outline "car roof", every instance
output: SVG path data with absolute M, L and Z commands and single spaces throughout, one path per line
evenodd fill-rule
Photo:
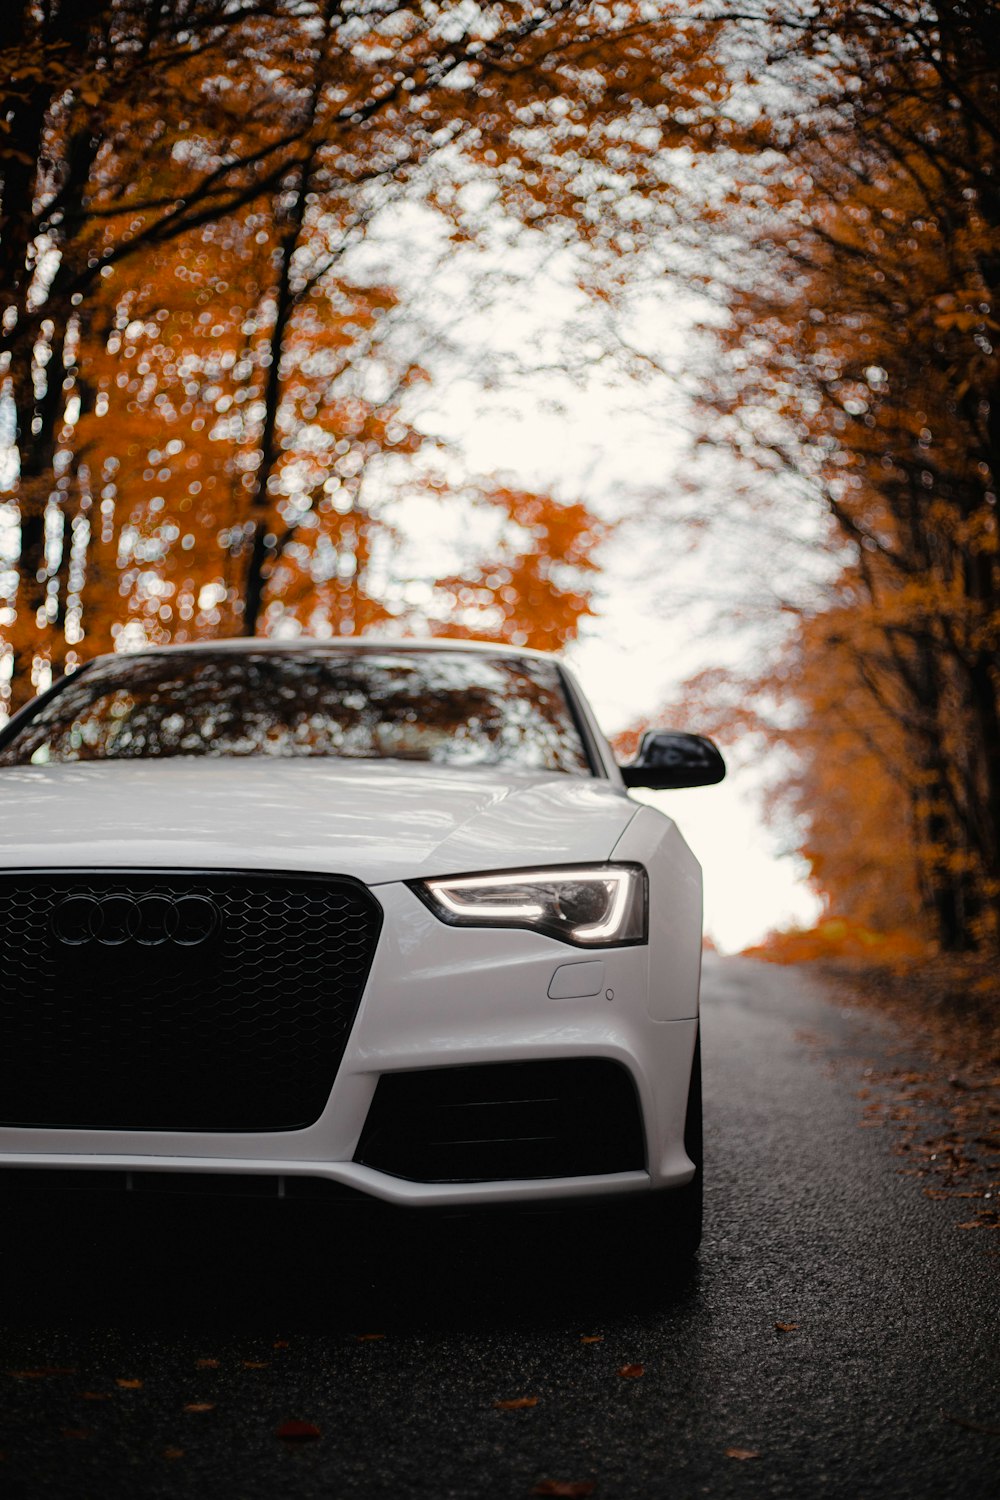
M 392 652 L 460 651 L 480 654 L 516 656 L 552 661 L 557 659 L 553 654 L 526 647 L 500 642 L 438 637 L 432 638 L 355 636 L 332 639 L 299 636 L 282 639 L 251 637 L 208 639 L 164 645 L 146 645 L 134 651 L 106 653 L 91 660 L 106 662 L 144 655 L 222 651 L 229 652 L 254 651 L 275 652 L 304 650 L 322 652 L 344 651 L 381 653 Z

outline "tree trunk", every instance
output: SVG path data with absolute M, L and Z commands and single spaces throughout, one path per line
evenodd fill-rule
M 296 303 L 291 276 L 293 258 L 299 243 L 304 222 L 312 166 L 311 157 L 301 165 L 288 189 L 294 196 L 288 211 L 288 226 L 279 246 L 276 284 L 274 289 L 275 311 L 269 343 L 270 361 L 264 399 L 264 414 L 260 443 L 260 459 L 251 500 L 251 536 L 239 633 L 247 638 L 256 635 L 260 623 L 268 572 L 275 558 L 275 545 L 269 539 L 275 532 L 275 519 L 269 485 L 276 471 L 280 452 L 278 421 L 283 389 L 281 363 L 286 338 Z
M 10 707 L 13 712 L 32 697 L 31 662 L 46 644 L 44 634 L 39 635 L 39 614 L 46 606 L 46 566 L 45 543 L 46 512 L 55 491 L 54 461 L 67 401 L 65 353 L 68 321 L 73 314 L 68 291 L 76 272 L 73 242 L 70 238 L 59 247 L 61 257 L 44 306 L 45 316 L 54 323 L 41 391 L 36 391 L 34 351 L 30 341 L 12 350 L 11 371 L 16 425 L 15 440 L 18 462 L 17 500 L 20 513 L 20 536 L 15 603 L 16 616 L 9 643 L 14 655 Z M 86 128 L 75 133 L 67 152 L 67 179 L 64 191 L 66 222 L 76 225 L 99 142 Z

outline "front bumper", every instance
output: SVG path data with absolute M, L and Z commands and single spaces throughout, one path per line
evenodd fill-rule
M 386 916 L 372 968 L 330 1097 L 318 1119 L 303 1129 L 266 1132 L 123 1131 L 0 1127 L 0 1167 L 241 1175 L 323 1179 L 397 1205 L 437 1206 L 558 1200 L 636 1193 L 681 1186 L 695 1174 L 683 1142 L 687 1097 L 697 1030 L 697 993 L 689 963 L 672 966 L 664 943 L 586 952 L 529 931 L 448 927 L 437 920 L 405 885 L 395 883 L 373 888 Z M 383 1075 L 489 1064 L 604 1058 L 625 1068 L 634 1085 L 645 1144 L 645 1166 L 636 1170 L 488 1181 L 413 1181 L 354 1160 L 379 1080 Z

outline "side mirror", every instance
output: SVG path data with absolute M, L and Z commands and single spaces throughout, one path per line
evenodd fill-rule
M 626 786 L 659 789 L 675 789 L 716 784 L 724 779 L 726 772 L 724 760 L 714 743 L 704 736 L 664 730 L 655 730 L 644 733 L 638 757 L 632 764 L 620 768 Z

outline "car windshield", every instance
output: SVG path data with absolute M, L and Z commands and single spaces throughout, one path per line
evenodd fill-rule
M 556 666 L 542 659 L 446 650 L 356 651 L 291 648 L 284 650 L 204 650 L 141 655 L 101 661 L 71 677 L 24 722 L 0 739 L 0 765 L 175 757 L 323 757 L 414 760 L 453 766 L 497 766 L 585 775 L 591 768 Z

